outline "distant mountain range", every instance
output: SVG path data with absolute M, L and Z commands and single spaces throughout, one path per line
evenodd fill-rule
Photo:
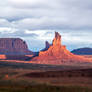
M 73 54 L 80 55 L 92 55 L 92 48 L 84 47 L 86 48 L 81 48 L 75 49 L 71 51 Z

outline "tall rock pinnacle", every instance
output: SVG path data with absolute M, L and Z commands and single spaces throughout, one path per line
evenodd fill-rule
M 48 48 L 52 45 L 48 43 L 50 42 L 46 41 L 45 44 L 45 48 L 40 51 L 44 51 L 48 50 Z
M 45 49 L 44 51 L 40 51 L 38 56 L 34 57 L 32 60 L 33 62 L 43 64 L 55 64 L 70 63 L 76 62 L 80 62 L 84 61 L 82 62 L 91 61 L 88 59 L 84 58 L 84 57 L 72 54 L 71 52 L 66 49 L 66 46 L 61 44 L 61 35 L 57 32 L 55 32 L 55 37 L 52 42 L 52 45 L 47 47 L 49 48 L 47 50 Z M 46 44 L 48 44 L 47 42 Z
M 45 43 L 46 47 L 45 48 L 47 49 L 51 46 L 47 40 Z
M 54 37 L 53 41 L 52 45 L 54 46 L 59 45 L 61 45 L 61 35 L 57 32 L 55 32 L 55 39 Z

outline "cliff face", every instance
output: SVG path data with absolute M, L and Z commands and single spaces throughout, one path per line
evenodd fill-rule
M 52 45 L 55 46 L 61 46 L 61 35 L 57 32 L 55 32 L 55 38 L 53 40 Z
M 26 42 L 19 38 L 0 38 L 0 54 L 32 54 L 32 52 L 28 50 L 28 48 Z
M 38 56 L 34 57 L 31 61 L 36 62 L 42 64 L 57 64 L 66 63 L 77 62 L 75 61 L 79 62 L 84 61 L 84 62 L 89 61 L 91 60 L 84 58 L 84 57 L 72 54 L 72 53 L 65 48 L 67 47 L 61 44 L 62 39 L 61 41 L 61 35 L 57 32 L 55 32 L 55 37 L 52 42 L 52 43 L 51 47 L 50 45 L 48 49 L 44 51 L 40 51 Z

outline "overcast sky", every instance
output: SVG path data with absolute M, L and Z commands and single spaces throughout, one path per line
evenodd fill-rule
M 69 50 L 75 49 L 81 47 L 92 47 L 92 0 L 0 0 L 0 37 L 19 37 L 27 41 L 27 43 L 30 49 L 34 51 L 38 51 L 38 50 L 43 48 L 44 46 L 45 41 L 48 40 L 50 43 L 52 39 L 53 39 L 55 30 L 56 31 L 59 32 L 62 36 L 63 44 L 66 45 Z

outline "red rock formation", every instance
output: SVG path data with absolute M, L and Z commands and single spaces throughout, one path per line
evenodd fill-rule
M 11 54 L 19 54 L 17 55 L 21 54 L 23 55 L 26 54 L 32 54 L 32 52 L 28 50 L 28 48 L 26 42 L 19 38 L 0 38 L 0 54 L 5 54 L 9 55 L 9 54 L 13 55 Z
M 71 52 L 66 49 L 66 46 L 62 45 L 61 42 L 61 37 L 59 33 L 57 32 L 55 32 L 55 38 L 54 38 L 51 46 L 45 51 L 41 51 L 39 52 L 39 56 L 34 57 L 31 61 L 36 63 L 45 64 L 58 64 L 67 63 L 76 62 L 80 62 L 85 61 L 83 62 L 91 61 L 91 60 L 84 58 L 84 57 L 72 54 Z
M 0 60 L 3 60 L 1 59 L 5 60 L 7 58 L 6 55 L 0 55 Z
M 45 48 L 40 51 L 44 51 L 48 50 L 48 48 L 52 45 L 48 43 L 50 42 L 46 41 L 45 44 Z
M 61 46 L 61 34 L 60 36 L 58 32 L 55 32 L 55 39 L 54 37 L 52 45 L 55 46 Z
M 45 44 L 46 44 L 46 47 L 45 48 L 47 49 L 51 46 L 47 40 Z

